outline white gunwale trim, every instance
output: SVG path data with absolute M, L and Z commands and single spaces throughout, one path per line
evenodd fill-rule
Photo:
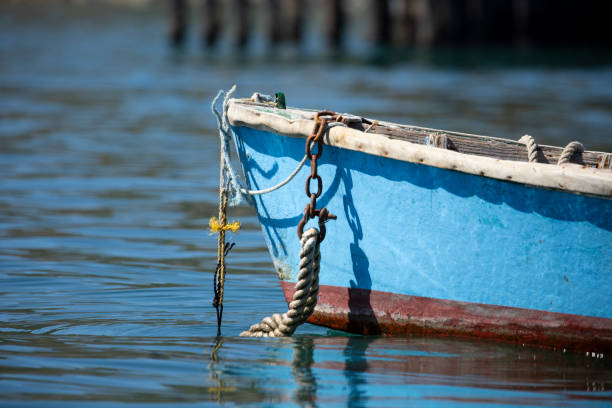
M 426 165 L 512 182 L 575 193 L 593 195 L 612 199 L 612 172 L 573 164 L 557 165 L 503 160 L 487 157 L 466 154 L 424 145 L 416 144 L 374 133 L 367 133 L 347 127 L 335 126 L 328 131 L 324 139 L 324 144 L 407 162 Z M 228 120 L 232 126 L 244 126 L 280 134 L 291 137 L 306 138 L 311 134 L 314 124 L 313 111 L 287 109 L 287 116 L 275 113 L 270 109 L 262 109 L 252 104 L 246 104 L 231 98 L 228 109 Z

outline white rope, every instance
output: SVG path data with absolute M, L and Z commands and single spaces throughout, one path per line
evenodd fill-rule
M 244 187 L 244 182 L 238 176 L 239 172 L 235 169 L 231 161 L 229 145 L 231 138 L 231 129 L 227 115 L 229 99 L 237 87 L 235 85 L 227 92 L 220 90 L 210 106 L 217 119 L 219 133 L 224 153 L 224 170 L 228 176 L 229 182 L 229 198 L 228 202 L 230 206 L 234 206 L 247 202 L 246 196 L 260 195 L 269 193 L 279 189 L 288 183 L 295 177 L 305 164 L 308 158 L 306 155 L 302 158 L 298 165 L 288 177 L 274 186 L 258 190 L 250 190 Z M 225 95 L 223 105 L 223 112 L 221 113 L 217 110 L 216 106 L 222 95 Z M 346 124 L 338 122 L 328 123 L 327 127 L 342 126 L 346 127 Z M 265 98 L 269 96 L 256 93 L 251 97 Z
M 334 127 L 339 126 L 343 127 L 347 127 L 348 126 L 344 123 L 340 122 L 330 122 L 332 123 L 328 123 L 327 126 L 328 129 Z
M 537 156 L 537 152 L 538 146 L 533 137 L 527 134 L 523 136 L 519 139 L 519 143 L 524 143 L 526 146 L 528 157 L 528 161 L 531 162 L 536 162 L 538 161 Z
M 242 188 L 240 193 L 251 195 L 256 195 L 265 194 L 276 190 L 288 183 L 294 178 L 304 165 L 308 157 L 305 155 L 300 162 L 296 168 L 286 179 L 274 186 L 265 189 L 257 190 L 249 190 Z
M 253 102 L 260 103 L 270 102 L 274 102 L 274 97 L 256 92 L 250 98 Z
M 257 190 L 249 190 L 242 188 L 240 193 L 251 195 L 259 195 L 268 193 L 276 190 L 280 188 L 291 181 L 298 173 L 307 161 L 308 158 L 305 154 L 304 156 L 296 168 L 287 178 L 276 185 L 265 189 Z M 347 127 L 346 124 L 338 122 L 332 122 L 327 125 L 328 128 L 331 128 L 335 126 L 342 126 Z M 315 143 L 313 141 L 310 148 L 314 147 Z
M 277 313 L 263 319 L 260 323 L 252 325 L 248 331 L 241 332 L 239 336 L 250 337 L 287 337 L 292 335 L 300 324 L 305 322 L 313 312 L 317 302 L 319 286 L 320 254 L 318 239 L 319 231 L 314 228 L 310 228 L 302 234 L 298 281 L 295 288 L 295 292 L 286 313 L 282 315 Z
M 580 142 L 576 141 L 572 141 L 566 145 L 561 154 L 558 161 L 558 165 L 569 163 L 571 158 L 574 153 L 581 152 L 584 150 L 583 146 Z
M 244 188 L 240 185 L 240 181 L 236 172 L 231 163 L 229 143 L 231 139 L 230 133 L 231 129 L 227 117 L 227 107 L 231 96 L 237 87 L 234 85 L 227 93 L 221 89 L 211 103 L 211 109 L 217 120 L 217 124 L 223 155 L 223 167 L 222 171 L 228 184 L 228 205 L 235 206 L 247 202 L 246 198 L 241 191 Z M 217 110 L 216 106 L 222 95 L 225 95 L 222 114 Z

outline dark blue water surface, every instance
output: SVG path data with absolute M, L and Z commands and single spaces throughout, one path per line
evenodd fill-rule
M 612 67 L 602 64 L 587 68 L 566 56 L 564 64 L 515 64 L 491 63 L 485 51 L 457 66 L 451 58 L 412 58 L 386 65 L 376 65 L 358 52 L 338 59 L 284 48 L 273 54 L 256 43 L 246 54 L 237 55 L 223 46 L 216 54 L 204 53 L 193 40 L 183 51 L 170 51 L 164 38 L 165 20 L 163 9 L 41 2 L 1 2 L 0 13 L 0 406 L 176 406 L 205 405 L 394 406 L 603 406 L 612 403 L 612 363 L 609 357 L 458 339 L 359 337 L 305 324 L 293 338 L 264 340 L 238 338 L 237 334 L 267 314 L 287 308 L 252 208 L 233 208 L 230 218 L 242 220 L 243 230 L 232 238 L 238 243 L 230 255 L 222 338 L 216 339 L 216 316 L 211 304 L 217 240 L 207 232 L 208 219 L 217 212 L 218 138 L 208 104 L 218 90 L 238 83 L 238 95 L 284 90 L 290 105 L 350 112 L 393 121 L 513 138 L 529 133 L 540 143 L 561 145 L 580 139 L 588 149 L 612 151 Z

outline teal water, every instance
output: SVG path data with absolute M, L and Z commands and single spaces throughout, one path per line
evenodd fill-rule
M 207 232 L 208 219 L 217 212 L 218 140 L 208 104 L 218 89 L 237 84 L 239 96 L 284 90 L 289 105 L 336 110 L 405 123 L 513 138 L 529 132 L 539 143 L 560 145 L 580 139 L 588 149 L 612 151 L 612 65 L 584 66 L 567 56 L 549 63 L 540 55 L 534 63 L 503 64 L 504 58 L 488 59 L 485 51 L 465 60 L 443 54 L 378 64 L 371 57 L 303 55 L 286 48 L 274 54 L 255 46 L 244 56 L 221 48 L 215 56 L 202 52 L 193 41 L 181 52 L 169 50 L 162 35 L 165 25 L 163 10 L 80 5 L 63 2 L 1 3 L 0 7 L 0 406 L 206 406 L 210 405 L 321 406 L 601 406 L 612 404 L 612 365 L 611 358 L 462 339 L 359 337 L 306 324 L 290 339 L 255 340 L 236 337 L 238 333 L 264 316 L 286 308 L 255 214 L 249 207 L 233 209 L 230 217 L 243 221 L 243 231 L 232 237 L 237 245 L 230 255 L 222 338 L 216 339 L 216 317 L 212 306 L 212 277 L 216 261 L 216 239 Z

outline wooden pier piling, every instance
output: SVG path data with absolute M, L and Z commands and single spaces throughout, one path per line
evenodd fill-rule
M 268 41 L 271 46 L 275 46 L 279 44 L 282 38 L 283 23 L 281 20 L 282 13 L 281 12 L 281 5 L 279 0 L 267 0 L 268 12 L 268 18 L 266 22 L 267 27 Z
M 343 39 L 345 15 L 344 16 L 343 1 L 341 0 L 331 0 L 328 4 L 329 8 L 327 22 L 327 39 L 329 47 L 337 49 L 341 47 Z
M 289 14 L 287 19 L 289 24 L 288 29 L 287 36 L 290 41 L 298 46 L 301 43 L 303 34 L 304 16 L 306 3 L 305 0 L 293 0 L 290 5 L 291 6 L 288 14 Z
M 169 39 L 173 45 L 177 46 L 182 44 L 185 40 L 187 23 L 186 25 L 187 5 L 186 0 L 171 0 L 170 9 Z
M 235 38 L 234 43 L 236 47 L 240 49 L 245 48 L 248 42 L 250 30 L 249 13 L 250 7 L 249 0 L 234 0 L 234 8 L 236 11 L 236 17 Z
M 202 42 L 206 47 L 210 48 L 216 45 L 219 36 L 221 24 L 220 23 L 220 19 L 219 0 L 204 0 L 202 16 L 202 21 L 203 25 L 202 30 Z
M 271 48 L 285 41 L 299 46 L 303 40 L 305 21 L 312 22 L 308 27 L 321 30 L 328 46 L 335 49 L 342 47 L 348 19 L 370 20 L 372 30 L 370 43 L 377 46 L 413 46 L 424 48 L 433 46 L 514 45 L 539 47 L 580 46 L 606 48 L 612 47 L 612 37 L 608 32 L 608 17 L 612 12 L 612 2 L 591 0 L 494 0 L 237 0 L 169 0 L 169 41 L 176 46 L 182 44 L 187 36 L 188 2 L 201 4 L 202 41 L 208 47 L 213 47 L 218 41 L 223 27 L 228 26 L 235 28 L 232 34 L 234 47 L 245 48 L 251 36 L 252 12 L 255 7 L 264 7 L 265 22 L 262 26 Z M 231 7 L 231 12 L 222 13 L 222 8 Z M 230 16 L 231 21 L 223 21 L 223 14 Z M 323 19 L 317 19 L 316 14 L 324 12 Z
M 384 46 L 389 44 L 391 40 L 391 18 L 389 4 L 389 0 L 370 0 L 371 4 L 374 27 L 374 36 L 373 40 L 376 45 L 380 46 Z

